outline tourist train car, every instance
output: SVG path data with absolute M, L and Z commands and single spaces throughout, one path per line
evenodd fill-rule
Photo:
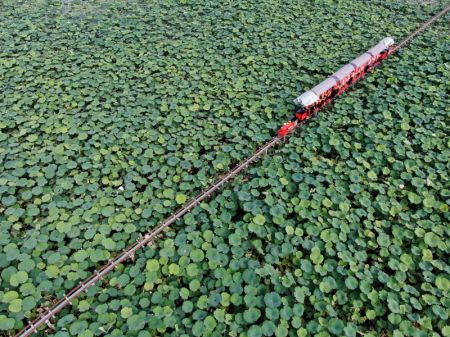
M 390 37 L 386 37 L 373 47 L 341 68 L 329 77 L 314 87 L 310 90 L 305 92 L 296 98 L 294 102 L 299 108 L 291 119 L 281 127 L 278 133 L 278 137 L 283 137 L 295 129 L 297 123 L 302 121 L 309 117 L 312 113 L 316 112 L 349 87 L 361 78 L 374 67 L 378 65 L 382 60 L 388 56 L 394 44 L 394 40 Z

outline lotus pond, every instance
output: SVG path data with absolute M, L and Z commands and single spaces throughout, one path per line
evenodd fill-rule
M 168 215 L 270 137 L 292 112 L 292 99 L 389 34 L 399 40 L 438 8 L 409 1 L 319 1 L 300 3 L 266 0 L 256 2 L 200 1 L 3 1 L 0 9 L 0 334 L 11 336 L 46 307 Z M 60 337 L 123 336 L 237 336 L 242 337 L 283 336 L 450 336 L 449 211 L 449 142 L 448 138 L 449 40 L 447 16 L 325 109 L 311 123 L 180 221 L 153 245 L 138 253 L 134 262 L 123 265 L 60 314 L 52 329 L 42 329 L 39 335 Z

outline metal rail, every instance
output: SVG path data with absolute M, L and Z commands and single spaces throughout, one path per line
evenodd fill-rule
M 396 52 L 410 42 L 418 35 L 420 34 L 427 28 L 437 20 L 441 17 L 445 15 L 450 9 L 450 5 L 447 5 L 447 6 L 428 20 L 422 23 L 419 27 L 419 28 L 410 34 L 397 45 L 392 49 L 391 53 L 395 53 Z
M 62 309 L 71 304 L 72 301 L 96 283 L 101 280 L 111 271 L 129 258 L 133 260 L 137 250 L 153 242 L 155 238 L 176 221 L 201 203 L 234 177 L 244 170 L 270 149 L 280 142 L 282 138 L 274 137 L 258 149 L 248 158 L 239 163 L 223 177 L 209 187 L 184 205 L 177 211 L 167 218 L 154 229 L 148 232 L 114 258 L 109 261 L 102 267 L 66 294 L 57 302 L 47 309 L 34 320 L 21 330 L 15 337 L 26 337 L 36 332 L 39 327 L 44 324 L 50 325 L 50 319 L 55 317 Z M 398 51 L 428 27 L 439 18 L 446 14 L 450 9 L 449 5 L 430 19 L 421 24 L 419 28 L 409 35 L 396 46 L 392 49 L 391 53 Z M 306 123 L 302 122 L 297 127 L 304 125 Z
M 149 244 L 170 225 L 197 206 L 230 180 L 237 175 L 278 143 L 281 139 L 276 136 L 255 151 L 254 154 L 237 165 L 223 177 L 209 187 L 184 205 L 176 212 L 167 218 L 154 229 L 150 231 L 128 247 L 121 253 L 104 265 L 101 269 L 97 270 L 89 277 L 80 283 L 57 302 L 39 316 L 15 336 L 23 337 L 28 336 L 36 332 L 39 327 L 44 324 L 49 324 L 51 318 L 55 317 L 62 309 L 71 304 L 72 301 L 96 283 L 101 280 L 112 270 L 129 258 L 134 259 L 135 252 L 141 248 Z

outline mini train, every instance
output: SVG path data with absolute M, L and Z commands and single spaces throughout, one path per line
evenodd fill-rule
M 345 91 L 348 87 L 356 82 L 377 65 L 391 53 L 394 40 L 390 37 L 386 37 L 373 47 L 363 54 L 341 68 L 332 75 L 310 90 L 305 92 L 296 98 L 294 102 L 299 108 L 291 119 L 282 125 L 278 132 L 278 137 L 284 137 L 295 129 L 298 123 L 303 121 L 311 115 L 319 110 L 333 99 Z

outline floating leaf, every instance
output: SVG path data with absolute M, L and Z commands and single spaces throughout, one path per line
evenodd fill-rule
M 13 329 L 15 322 L 16 321 L 12 318 L 8 318 L 8 317 L 4 315 L 0 315 L 0 330 L 5 331 L 10 331 Z
M 273 292 L 269 293 L 264 296 L 264 302 L 268 308 L 275 308 L 280 306 L 281 304 L 281 298 L 277 293 Z
M 28 274 L 26 272 L 22 271 L 19 271 L 15 274 L 11 275 L 10 280 L 10 284 L 15 287 L 18 286 L 18 285 L 26 282 L 28 278 Z
M 176 197 L 176 201 L 178 204 L 182 204 L 186 202 L 187 200 L 187 196 L 183 194 L 177 194 Z
M 264 224 L 266 220 L 264 216 L 260 214 L 259 214 L 254 217 L 253 222 L 256 222 L 254 223 L 261 226 L 264 225 Z
M 148 260 L 146 265 L 146 269 L 149 271 L 154 272 L 159 270 L 160 266 L 160 265 L 158 261 L 158 260 L 151 259 L 153 260 Z

